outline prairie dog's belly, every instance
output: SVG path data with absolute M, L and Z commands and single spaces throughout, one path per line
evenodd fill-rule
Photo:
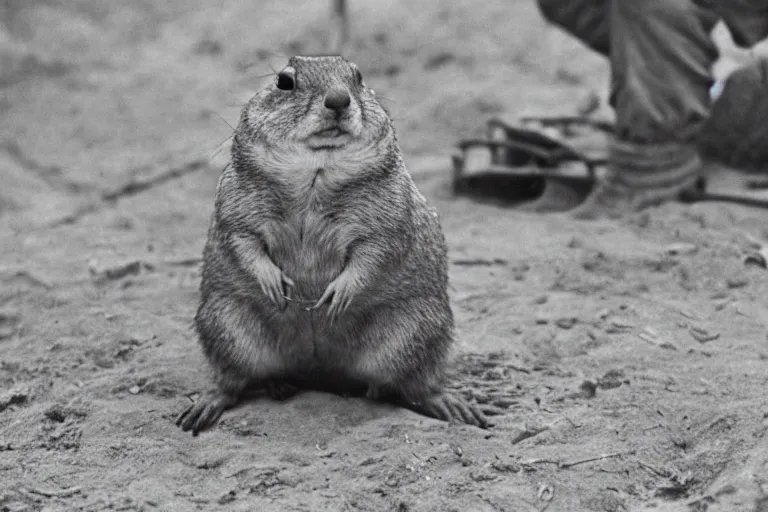
M 295 218 L 279 227 L 271 252 L 276 263 L 295 284 L 293 291 L 296 299 L 303 300 L 319 299 L 329 283 L 339 275 L 343 268 L 346 255 L 346 248 L 342 231 L 319 215 L 313 212 L 309 212 L 299 217 Z
M 292 360 L 292 370 L 301 374 L 312 371 L 344 373 L 344 365 L 339 366 L 340 359 L 333 348 L 336 343 L 335 327 L 326 316 L 326 306 L 314 311 L 307 311 L 322 295 L 331 281 L 337 277 L 344 268 L 346 249 L 342 230 L 316 215 L 308 215 L 297 222 L 286 223 L 277 230 L 275 243 L 271 250 L 275 262 L 296 285 L 287 289 L 287 294 L 293 301 L 276 320 L 281 324 L 279 331 L 287 338 L 282 341 L 293 346 L 305 347 Z

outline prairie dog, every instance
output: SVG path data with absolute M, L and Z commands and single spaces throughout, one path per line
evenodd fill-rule
M 238 403 L 246 389 L 263 386 L 271 397 L 281 399 L 294 384 L 309 388 L 326 381 L 339 381 L 360 386 L 371 399 L 391 398 L 423 414 L 451 422 L 459 421 L 483 427 L 490 425 L 480 410 L 444 389 L 446 365 L 453 340 L 454 323 L 447 290 L 447 248 L 437 214 L 419 192 L 405 167 L 392 122 L 355 64 L 337 56 L 293 56 L 274 82 L 254 96 L 243 109 L 232 143 L 231 162 L 218 181 L 215 206 L 204 251 L 200 304 L 194 322 L 202 349 L 214 372 L 217 386 L 182 413 L 176 424 L 195 433 L 214 424 L 226 409 Z

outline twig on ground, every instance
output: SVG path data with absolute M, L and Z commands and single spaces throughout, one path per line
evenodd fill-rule
M 678 348 L 672 343 L 668 341 L 661 339 L 657 333 L 650 328 L 646 328 L 643 332 L 636 334 L 640 339 L 658 347 L 671 350 L 678 350 Z
M 689 311 L 681 309 L 678 309 L 678 313 L 683 316 L 689 319 L 694 320 L 699 320 L 700 318 L 699 316 Z
M 546 459 L 530 459 L 532 460 L 525 461 L 521 464 L 527 465 L 542 464 L 551 464 L 558 465 L 561 463 L 559 462 L 554 460 Z
M 564 469 L 585 463 L 603 460 L 611 458 L 621 457 L 627 455 L 635 455 L 635 450 L 624 452 L 618 452 L 604 455 L 596 457 L 587 458 L 575 461 L 564 463 L 557 464 L 560 469 Z
M 515 371 L 527 374 L 531 374 L 531 370 L 528 368 L 511 363 L 504 363 L 504 366 Z
M 171 180 L 180 178 L 186 175 L 202 169 L 207 166 L 207 161 L 200 159 L 196 159 L 182 165 L 160 173 L 148 179 L 131 181 L 113 191 L 102 194 L 101 199 L 105 202 L 111 202 L 116 201 L 122 198 L 129 197 L 163 184 Z
M 689 326 L 688 330 L 692 337 L 701 343 L 705 343 L 710 341 L 717 340 L 720 336 L 720 334 L 715 332 L 710 332 L 703 328 L 695 326 Z
M 81 492 L 81 486 L 75 486 L 67 488 L 58 490 L 29 489 L 27 490 L 32 493 L 51 498 L 57 498 L 68 497 Z
M 254 464 L 255 465 L 250 465 L 225 475 L 223 476 L 226 478 L 231 478 L 240 476 L 252 470 L 257 470 L 258 472 L 257 476 L 260 476 L 276 474 L 279 470 L 279 468 Z
M 633 455 L 637 452 L 634 450 L 623 452 L 617 452 L 594 457 L 591 457 L 569 462 L 556 461 L 548 459 L 534 459 L 523 463 L 528 465 L 544 463 L 557 465 L 558 469 L 567 469 L 577 465 L 604 460 L 610 458 L 622 457 L 626 455 Z
M 453 265 L 466 266 L 505 266 L 509 263 L 507 260 L 500 258 L 489 259 L 479 258 L 475 258 L 473 259 L 457 259 L 452 261 Z
M 180 178 L 208 167 L 207 161 L 197 158 L 183 164 L 178 167 L 174 167 L 143 180 L 134 180 L 110 192 L 103 192 L 100 197 L 101 201 L 83 205 L 70 214 L 41 226 L 41 228 L 53 228 L 75 223 L 87 215 L 100 210 L 106 206 L 114 203 L 120 199 L 130 197 L 149 190 L 173 180 Z

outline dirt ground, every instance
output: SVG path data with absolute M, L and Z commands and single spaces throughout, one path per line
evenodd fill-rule
M 8 0 L 0 2 L 0 401 L 0 511 L 190 510 L 331 511 L 768 511 L 768 273 L 758 265 L 745 265 L 745 256 L 768 241 L 767 212 L 724 204 L 667 205 L 618 221 L 576 222 L 450 197 L 449 153 L 456 139 L 476 133 L 490 114 L 570 114 L 592 90 L 605 99 L 608 71 L 605 62 L 542 21 L 533 0 L 351 1 L 354 34 L 350 55 L 393 113 L 408 166 L 422 191 L 439 208 L 450 248 L 452 297 L 458 328 L 457 387 L 500 411 L 491 430 L 449 425 L 389 406 L 312 391 L 283 403 L 257 399 L 225 414 L 217 427 L 195 438 L 180 431 L 172 421 L 211 382 L 190 326 L 198 295 L 199 263 L 217 178 L 228 157 L 227 138 L 243 104 L 291 54 L 320 52 L 327 41 L 328 2 L 189 1 Z M 750 57 L 733 49 L 720 29 L 724 52 L 716 72 L 722 76 Z

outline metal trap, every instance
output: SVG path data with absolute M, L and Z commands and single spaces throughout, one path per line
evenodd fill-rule
M 609 145 L 615 129 L 611 123 L 583 117 L 523 117 L 514 125 L 495 117 L 487 121 L 486 138 L 461 140 L 458 144 L 458 151 L 453 157 L 453 191 L 455 195 L 471 196 L 479 200 L 499 202 L 534 211 L 553 211 L 573 208 L 585 199 L 604 171 L 608 161 Z M 732 183 L 725 182 L 715 174 L 699 180 L 696 189 L 682 192 L 678 200 L 689 203 L 707 201 L 725 202 L 768 209 L 768 195 L 765 191 L 766 180 L 749 180 L 743 175 L 727 177 Z M 713 188 L 732 193 L 713 193 L 707 188 Z
M 459 152 L 453 156 L 453 190 L 455 194 L 516 202 L 529 201 L 540 197 L 547 188 L 559 187 L 568 190 L 572 197 L 570 202 L 581 200 L 588 194 L 607 161 L 609 140 L 613 133 L 613 127 L 610 123 L 579 117 L 524 117 L 515 126 L 498 118 L 488 120 L 485 138 L 461 140 L 458 144 Z

